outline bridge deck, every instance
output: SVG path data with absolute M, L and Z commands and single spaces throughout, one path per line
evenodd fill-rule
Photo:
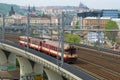
M 64 63 L 63 65 L 63 69 L 64 69 L 77 76 L 78 77 L 83 79 L 84 80 L 96 80 L 91 76 L 89 75 L 84 72 L 77 69 L 68 64 Z M 37 50 L 29 49 L 28 48 L 28 52 L 40 57 L 56 65 L 58 65 L 56 61 L 58 60 L 54 58 L 41 52 L 35 51 Z M 2 43 L 5 44 L 18 48 L 22 50 L 27 50 L 27 48 L 19 45 L 12 42 L 7 41 L 3 40 L 5 41 L 1 40 Z M 7 47 L 7 46 L 6 45 L 6 47 Z

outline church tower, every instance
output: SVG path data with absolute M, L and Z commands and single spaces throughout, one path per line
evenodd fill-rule
M 28 12 L 31 12 L 31 9 L 29 5 L 28 8 Z
M 15 12 L 13 6 L 11 6 L 11 8 L 9 12 L 9 16 L 15 15 Z

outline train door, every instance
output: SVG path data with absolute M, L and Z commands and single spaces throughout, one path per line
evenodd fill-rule
M 39 45 L 39 50 L 42 50 L 42 42 L 40 40 Z

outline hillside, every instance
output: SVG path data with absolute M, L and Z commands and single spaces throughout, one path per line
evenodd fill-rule
M 4 4 L 5 3 L 0 3 L 0 14 L 3 14 L 8 15 L 8 14 L 10 10 L 11 6 L 13 6 L 13 7 L 15 11 L 16 12 L 23 15 L 24 14 L 25 14 L 27 10 L 23 9 L 20 9 L 20 7 L 16 5 Z

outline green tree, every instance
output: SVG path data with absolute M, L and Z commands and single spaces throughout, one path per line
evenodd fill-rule
M 79 43 L 80 41 L 80 37 L 76 34 L 67 34 L 65 38 L 65 41 L 68 42 L 72 42 Z
M 79 22 L 77 22 L 79 21 L 75 22 L 74 27 L 76 29 L 80 28 L 79 27 Z
M 117 24 L 115 21 L 109 20 L 105 26 L 105 30 L 107 30 L 118 29 L 118 25 Z M 116 40 L 116 39 L 118 32 L 114 31 L 108 31 L 110 32 L 106 32 L 106 37 L 107 35 L 108 39 L 113 41 L 114 43 Z

